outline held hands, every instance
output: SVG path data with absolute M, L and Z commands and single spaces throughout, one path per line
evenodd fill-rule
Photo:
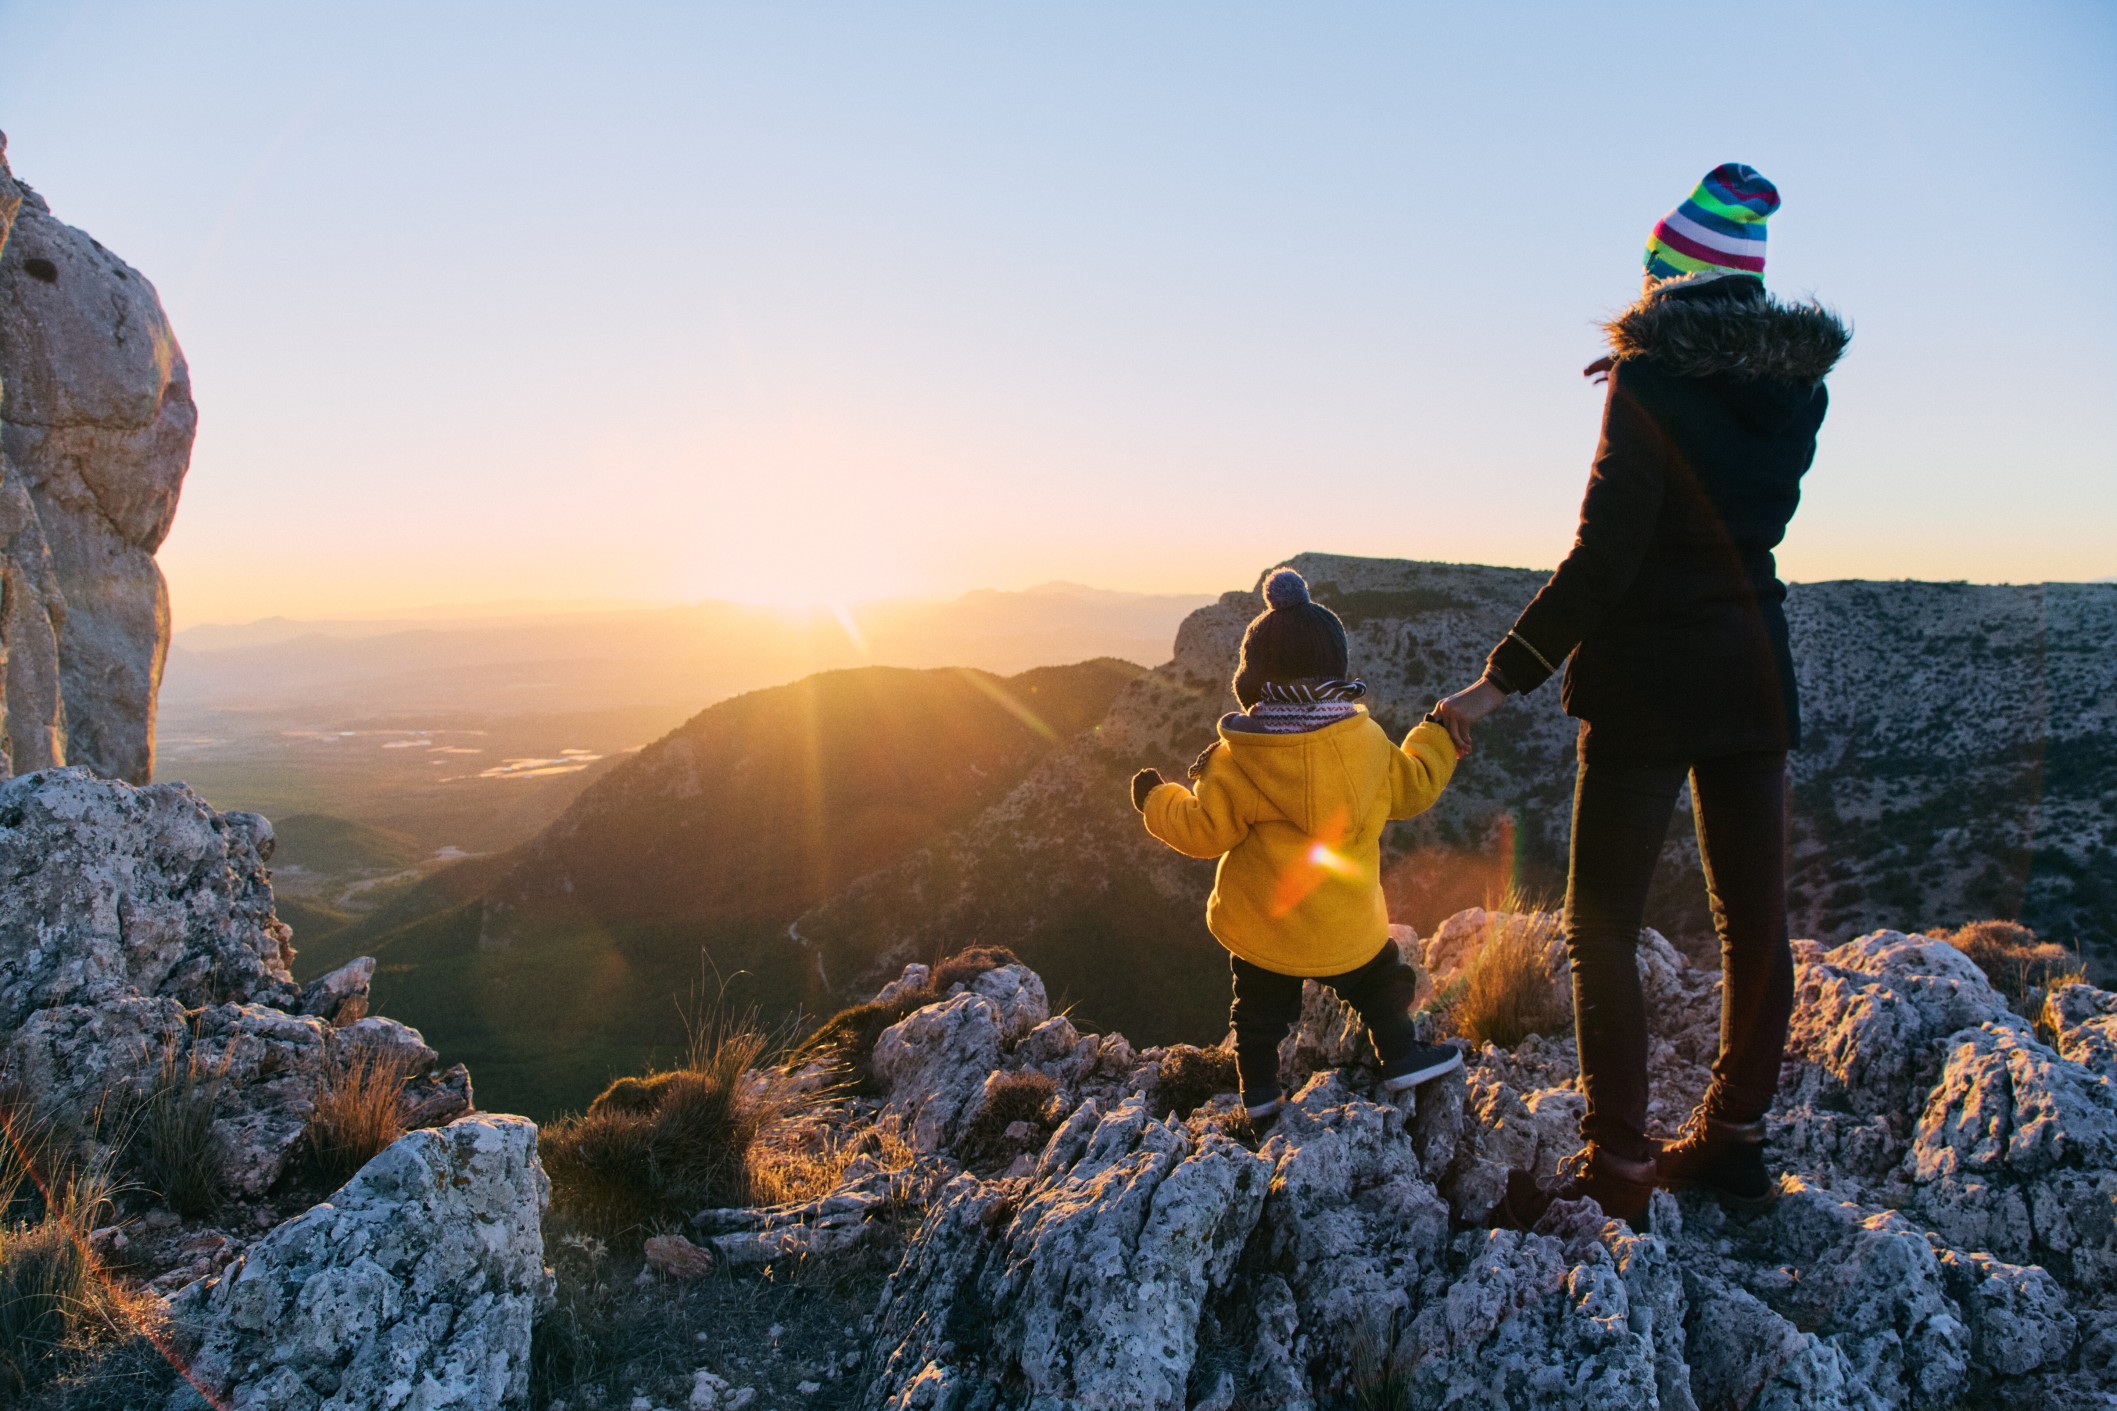
M 1143 813 L 1147 798 L 1154 788 L 1166 782 L 1156 769 L 1143 768 L 1134 775 L 1131 784 L 1131 801 L 1135 810 Z
M 1471 728 L 1499 707 L 1505 701 L 1505 694 L 1486 677 L 1482 677 L 1475 684 L 1441 700 L 1435 707 L 1435 713 L 1448 732 L 1460 758 L 1472 751 Z

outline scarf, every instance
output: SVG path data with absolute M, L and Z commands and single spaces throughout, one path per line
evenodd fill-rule
M 1357 714 L 1356 703 L 1367 692 L 1363 682 L 1356 680 L 1325 680 L 1312 682 L 1264 682 L 1259 701 L 1244 713 L 1254 728 L 1266 733 L 1289 734 L 1316 730 Z

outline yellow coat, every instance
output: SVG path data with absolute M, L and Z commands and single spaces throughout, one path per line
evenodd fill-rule
M 1144 807 L 1145 826 L 1153 836 L 1190 857 L 1221 858 L 1207 912 L 1208 929 L 1229 951 L 1261 967 L 1288 975 L 1325 976 L 1349 972 L 1372 958 L 1387 937 L 1387 917 L 1380 879 L 1380 838 L 1386 821 L 1419 815 L 1434 803 L 1451 778 L 1457 758 L 1445 729 L 1430 722 L 1415 727 L 1398 749 L 1362 706 L 1356 715 L 1317 730 L 1283 735 L 1222 728 L 1195 793 L 1180 783 L 1165 783 L 1151 790 Z

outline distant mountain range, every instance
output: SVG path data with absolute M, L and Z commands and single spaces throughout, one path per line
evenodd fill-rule
M 711 951 L 735 1002 L 826 1011 L 902 965 L 976 943 L 1012 946 L 1088 1027 L 1121 1029 L 1137 1041 L 1214 1040 L 1226 1026 L 1226 960 L 1201 923 L 1212 865 L 1184 860 L 1144 836 L 1123 781 L 1143 763 L 1179 778 L 1223 711 L 1240 631 L 1261 605 L 1254 591 L 1230 593 L 1184 620 L 1167 664 L 1134 676 L 1093 665 L 1050 681 L 1067 710 L 1038 708 L 1056 743 L 978 691 L 948 687 L 923 730 L 875 727 L 852 749 L 834 731 L 788 727 L 789 707 L 732 702 L 614 768 L 538 839 L 504 858 L 464 863 L 303 961 L 305 970 L 371 943 L 383 953 L 382 1004 L 445 1039 L 460 1008 L 465 1059 L 532 1112 L 580 1102 L 592 1087 L 593 1056 L 557 1077 L 533 1055 L 562 1029 L 552 1009 L 618 1015 L 645 1036 Z M 2117 585 L 1980 586 L 1854 581 L 1796 586 L 1789 600 L 1809 736 L 1795 760 L 1793 902 L 1796 932 L 1834 942 L 1883 924 L 1946 925 L 1984 916 L 2019 916 L 2108 975 L 2117 935 Z M 1551 687 L 1492 716 L 1439 808 L 1390 832 L 1385 880 L 1395 918 L 1422 928 L 1511 888 L 1555 901 L 1563 887 L 1575 731 Z M 1393 734 L 1408 729 L 1439 695 L 1466 683 L 1543 575 L 1514 569 L 1307 555 L 1291 560 L 1346 621 L 1375 714 Z M 1650 906 L 1649 924 L 1707 951 L 1710 931 L 1687 820 L 1678 815 Z M 923 790 L 849 810 L 784 807 L 939 769 Z M 843 720 L 879 710 L 861 672 L 804 683 Z M 983 774 L 950 773 L 935 760 L 959 732 Z M 937 673 L 922 690 L 968 679 Z
M 1175 624 L 1210 597 L 1125 593 L 1057 582 L 1022 591 L 980 590 L 943 600 L 904 600 L 793 610 L 724 601 L 674 607 L 432 617 L 296 621 L 275 618 L 238 626 L 202 625 L 174 635 L 160 709 L 179 721 L 203 711 L 326 709 L 339 715 L 453 712 L 503 713 L 585 711 L 656 704 L 694 712 L 701 704 L 830 669 L 859 665 L 970 666 L 1007 675 L 1041 665 L 1105 656 L 1144 661 L 1162 660 Z
M 562 611 L 521 604 L 337 621 L 266 620 L 240 626 L 198 626 L 175 635 L 161 697 L 157 778 L 187 781 L 218 807 L 256 810 L 275 818 L 322 814 L 399 836 L 419 870 L 453 856 L 501 852 L 528 839 L 614 764 L 718 700 L 832 669 L 865 665 L 973 667 L 1007 676 L 1042 665 L 1107 657 L 1147 662 L 1162 660 L 1176 627 L 1205 597 L 1124 593 L 1059 583 L 1017 592 L 979 591 L 946 600 L 856 604 L 844 610 L 783 610 L 736 603 L 706 603 L 677 608 L 600 607 Z M 380 896 L 382 872 L 323 859 L 309 866 L 300 890 L 304 902 L 347 892 L 363 907 Z M 335 925 L 327 915 L 309 915 L 311 935 Z

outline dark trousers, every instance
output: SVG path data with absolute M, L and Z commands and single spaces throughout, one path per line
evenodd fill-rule
M 1756 751 L 1699 761 L 1689 767 L 1582 758 L 1577 779 L 1564 927 L 1573 973 L 1577 1038 L 1586 1103 L 1582 1137 L 1621 1157 L 1644 1161 L 1655 1153 L 1646 1135 L 1648 1035 L 1636 954 L 1649 887 L 1684 777 L 1690 777 L 1697 836 L 1722 955 L 1724 986 L 1719 1050 L 1705 1102 L 1708 1114 L 1736 1123 L 1761 1119 L 1775 1095 L 1795 984 L 1786 921 L 1785 753 Z
M 1232 1022 L 1244 1105 L 1259 1106 L 1279 1096 L 1278 1047 L 1300 1015 L 1304 978 L 1270 971 L 1231 954 L 1233 982 Z M 1403 957 L 1393 942 L 1385 940 L 1377 954 L 1355 971 L 1314 979 L 1333 990 L 1358 1013 L 1383 1064 L 1405 1055 L 1417 1044 L 1411 1012 L 1419 987 L 1419 974 Z

